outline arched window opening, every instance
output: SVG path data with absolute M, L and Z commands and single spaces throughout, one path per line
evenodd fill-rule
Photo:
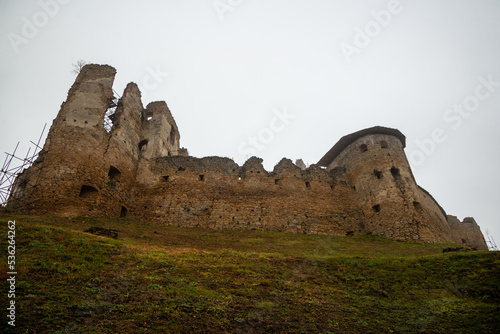
M 115 180 L 121 173 L 116 167 L 112 166 L 110 166 L 110 168 L 108 172 L 108 176 L 110 180 Z

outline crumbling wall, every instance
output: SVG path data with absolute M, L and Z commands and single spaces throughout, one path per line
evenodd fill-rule
M 244 229 L 252 229 L 298 233 L 341 235 L 351 235 L 359 232 L 362 216 L 354 197 L 354 192 L 345 179 L 341 182 L 339 174 L 334 176 L 316 166 L 303 171 L 286 158 L 275 167 L 273 172 L 268 172 L 263 168 L 261 159 L 252 156 L 241 168 L 232 159 L 216 157 L 199 158 L 189 157 L 167 157 L 156 159 L 151 165 L 150 172 L 138 176 L 138 180 L 143 186 L 138 189 L 137 204 L 133 214 L 146 220 L 166 225 L 213 228 Z
M 23 210 L 35 213 L 54 213 L 66 216 L 95 212 L 97 201 L 91 205 L 86 205 L 86 200 L 94 198 L 105 181 L 101 174 L 106 175 L 107 171 L 103 160 L 107 147 L 107 142 L 108 135 L 103 127 L 104 115 L 113 97 L 112 84 L 116 70 L 109 66 L 88 65 L 84 67 L 78 76 L 50 129 L 48 136 L 42 151 L 32 167 L 24 173 L 24 182 L 28 185 L 22 197 L 11 198 L 9 205 L 15 206 Z
M 109 134 L 104 128 L 104 116 L 114 98 L 112 86 L 116 70 L 108 65 L 86 65 L 82 69 L 68 93 L 68 95 L 51 127 L 42 152 L 32 167 L 25 171 L 16 183 L 8 204 L 23 211 L 33 213 L 53 213 L 64 216 L 86 215 L 108 217 L 125 216 L 134 204 L 134 190 L 139 160 L 144 158 L 141 141 L 151 135 L 153 144 L 156 140 L 169 142 L 165 147 L 174 155 L 179 151 L 179 134 L 175 123 L 168 110 L 154 110 L 154 116 L 160 118 L 160 122 L 148 122 L 143 119 L 145 111 L 142 105 L 140 92 L 136 84 L 128 84 L 118 104 L 113 126 Z M 159 143 L 154 155 L 160 156 L 166 152 Z
M 158 157 L 179 155 L 180 137 L 179 131 L 175 122 L 167 105 L 164 101 L 163 101 L 149 103 L 143 114 L 142 125 L 142 140 L 144 145 L 141 145 L 141 157 L 146 159 Z
M 448 215 L 447 220 L 452 232 L 453 242 L 468 247 L 479 250 L 489 250 L 485 240 L 480 228 L 476 222 L 473 217 L 467 217 L 461 222 L 456 216 Z

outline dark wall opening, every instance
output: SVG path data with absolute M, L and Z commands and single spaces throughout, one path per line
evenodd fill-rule
M 388 145 L 386 141 L 382 141 L 380 142 L 381 148 L 388 148 Z
M 380 212 L 381 209 L 379 204 L 375 205 L 371 208 L 376 212 Z
M 203 175 L 199 175 L 199 181 L 204 181 L 205 180 L 205 176 Z
M 169 176 L 167 175 L 168 176 L 163 176 L 163 180 L 166 182 L 170 181 L 169 180 Z
M 128 213 L 128 209 L 125 207 L 123 206 L 121 207 L 120 218 L 122 218 L 126 217 Z
M 366 144 L 363 144 L 359 146 L 359 148 L 361 152 L 365 152 L 368 151 L 368 148 Z
M 398 168 L 394 167 L 391 168 L 391 173 L 394 178 L 397 179 L 401 177 L 400 172 L 400 170 Z
M 382 177 L 382 172 L 377 170 L 374 170 L 373 173 L 378 179 L 381 179 Z
M 121 173 L 116 167 L 112 166 L 111 165 L 108 174 L 108 176 L 110 180 L 115 180 Z
M 95 194 L 97 194 L 98 190 L 95 188 L 91 186 L 86 185 L 82 185 L 80 192 L 79 197 L 84 198 L 89 198 Z
M 147 149 L 148 141 L 149 140 L 145 139 L 140 141 L 138 147 L 139 147 L 139 151 L 141 151 L 141 152 L 146 150 Z

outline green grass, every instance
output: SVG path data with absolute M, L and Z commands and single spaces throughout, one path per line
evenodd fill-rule
M 16 219 L 17 282 L 16 293 L 16 333 L 498 333 L 500 314 L 500 252 L 482 252 L 442 253 L 442 249 L 451 245 L 423 245 L 394 242 L 370 236 L 358 237 L 333 237 L 250 231 L 211 230 L 179 228 L 145 225 L 131 219 L 114 219 L 106 220 L 84 217 L 70 219 L 48 216 L 26 216 L 0 212 L 3 235 L 7 235 L 6 221 Z M 118 239 L 105 238 L 82 232 L 93 226 L 119 230 Z M 5 258 L 0 265 L 0 278 L 5 282 L 7 269 Z M 0 244 L 6 255 L 7 240 L 4 236 Z M 2 284 L 0 295 L 7 296 L 7 284 Z M 1 329 L 12 330 L 3 319 Z

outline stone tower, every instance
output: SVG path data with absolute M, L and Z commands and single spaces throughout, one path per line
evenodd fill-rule
M 141 94 L 136 84 L 132 83 L 128 84 L 121 99 L 118 101 L 112 129 L 108 133 L 104 127 L 104 117 L 114 98 L 112 87 L 116 71 L 113 67 L 105 65 L 86 65 L 82 69 L 68 93 L 67 100 L 63 104 L 51 127 L 43 149 L 33 166 L 23 172 L 15 182 L 8 204 L 32 213 L 53 213 L 65 216 L 85 215 L 110 217 L 126 215 L 130 207 L 134 206 L 133 189 L 140 161 L 159 157 L 188 154 L 179 148 L 180 135 L 176 124 L 165 102 L 152 102 L 144 109 L 141 100 Z
M 404 152 L 405 142 L 405 136 L 398 130 L 382 127 L 373 127 L 344 136 L 318 163 L 330 170 L 339 167 L 345 167 L 350 184 L 354 187 L 358 201 L 364 215 L 363 229 L 365 233 L 369 233 L 396 240 L 424 242 L 445 242 L 451 240 L 451 236 L 445 213 L 428 193 L 417 185 Z

